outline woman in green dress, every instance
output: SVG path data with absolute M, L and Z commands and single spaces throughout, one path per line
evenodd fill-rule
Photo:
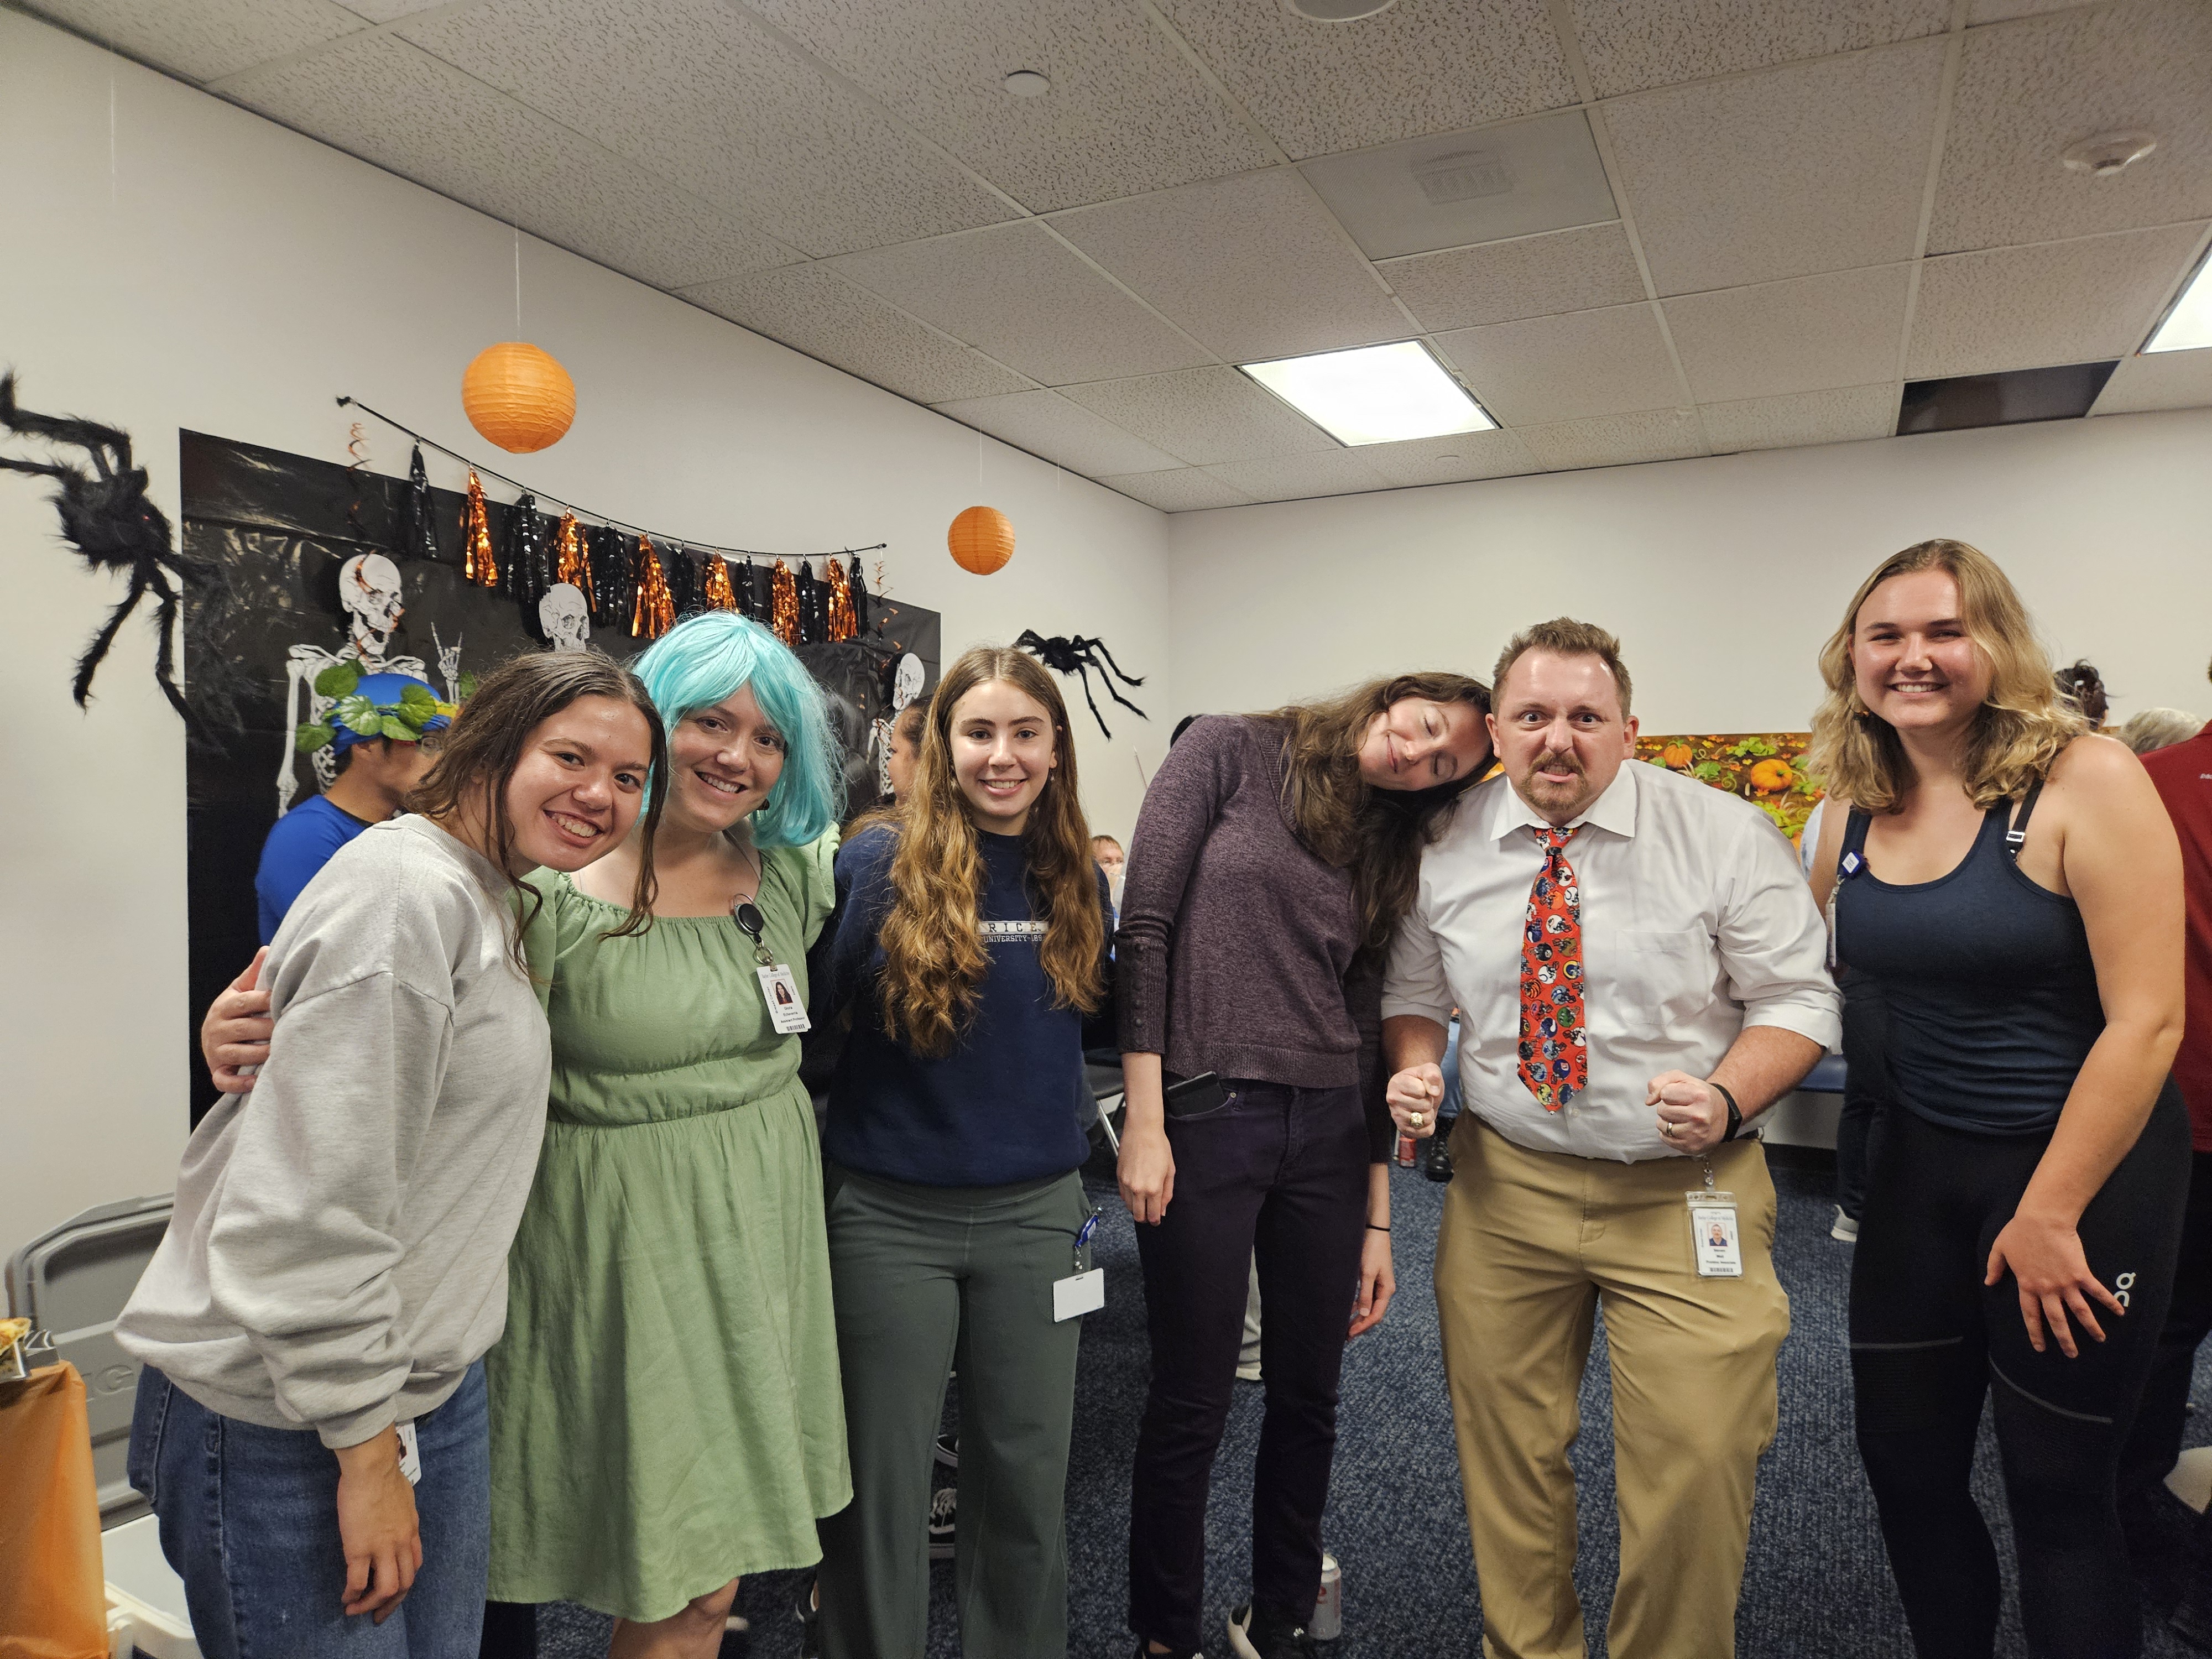
M 577 881 L 551 875 L 537 884 L 546 902 L 526 940 L 552 1028 L 553 1069 L 547 1130 L 535 1182 L 510 1257 L 507 1331 L 488 1360 L 492 1422 L 492 1599 L 514 1602 L 574 1601 L 615 1616 L 615 1659 L 710 1659 L 742 1575 L 816 1563 L 816 1524 L 851 1497 L 815 1121 L 802 1085 L 793 1014 L 805 1006 L 805 954 L 831 909 L 840 769 L 819 692 L 793 654 L 757 623 L 715 611 L 682 623 L 635 661 L 671 733 L 650 928 L 617 938 L 643 847 L 633 841 Z

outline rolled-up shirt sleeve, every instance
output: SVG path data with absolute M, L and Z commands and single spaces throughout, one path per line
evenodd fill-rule
M 1735 856 L 1716 941 L 1730 995 L 1744 1007 L 1744 1026 L 1773 1026 L 1792 1030 L 1831 1050 L 1840 1045 L 1841 996 L 1826 966 L 1826 926 L 1788 841 L 1762 817 L 1747 823 Z
M 1389 952 L 1381 1010 L 1383 1019 L 1411 1015 L 1429 1018 L 1440 1026 L 1448 1025 L 1455 1001 L 1449 983 L 1440 945 L 1417 903 L 1397 925 Z

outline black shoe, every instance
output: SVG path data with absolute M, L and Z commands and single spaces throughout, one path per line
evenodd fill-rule
M 1231 1613 L 1227 1626 L 1232 1652 L 1241 1659 L 1319 1659 L 1319 1651 L 1303 1620 L 1248 1603 Z
M 2148 1603 L 2156 1613 L 2171 1614 L 2181 1601 L 2190 1576 L 2191 1534 L 2198 1518 L 2160 1481 L 2146 1490 L 2125 1494 L 2118 1500 L 2118 1510 L 2131 1568 Z
M 939 1465 L 957 1471 L 959 1462 L 959 1437 L 956 1434 L 939 1434 L 934 1443 L 934 1461 Z
M 1453 1166 L 1449 1141 L 1455 1117 L 1439 1118 L 1435 1134 L 1431 1139 L 1422 1163 L 1423 1174 L 1432 1182 L 1449 1182 L 1453 1177 Z
M 818 1622 L 818 1608 L 816 1604 L 817 1579 L 811 1576 L 801 1588 L 793 1608 L 793 1617 L 803 1626 L 799 1652 L 800 1659 L 819 1659 L 820 1652 Z
M 1205 1659 L 1202 1650 L 1191 1650 L 1186 1653 L 1178 1653 L 1172 1650 L 1167 1653 L 1157 1653 L 1152 1650 L 1147 1638 L 1139 1638 L 1133 1659 Z
M 957 1487 L 949 1486 L 939 1489 L 933 1496 L 927 1523 L 929 1557 L 932 1560 L 951 1559 L 955 1552 Z

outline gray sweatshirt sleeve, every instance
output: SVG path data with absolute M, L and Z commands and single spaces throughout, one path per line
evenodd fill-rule
M 370 1438 L 396 1419 L 395 1400 L 411 1370 L 406 1331 L 398 1328 L 401 1298 L 390 1274 L 404 1253 L 396 1219 L 447 1070 L 454 1022 L 449 1004 L 382 970 L 316 993 L 284 1006 L 277 1040 L 247 1101 L 208 1240 L 208 1279 L 213 1309 L 242 1330 L 264 1364 L 284 1412 L 317 1429 L 325 1445 L 339 1449 Z

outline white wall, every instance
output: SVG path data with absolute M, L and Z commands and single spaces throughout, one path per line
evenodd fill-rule
M 348 422 L 332 399 L 348 392 L 468 452 L 489 453 L 458 408 L 460 369 L 482 346 L 514 335 L 513 236 L 507 226 L 3 9 L 0 17 L 0 364 L 16 368 L 27 407 L 83 413 L 131 431 L 163 509 L 178 515 L 176 432 L 182 427 L 343 462 Z M 1139 701 L 1173 705 L 1162 623 L 1168 592 L 1164 515 L 987 440 L 967 429 L 662 295 L 524 237 L 524 333 L 562 360 L 580 387 L 577 425 L 557 447 L 502 467 L 556 495 L 699 540 L 799 551 L 883 541 L 894 595 L 945 612 L 947 653 L 1022 630 L 1103 635 L 1131 672 L 1155 676 Z M 0 1096 L 0 1253 L 94 1202 L 169 1188 L 185 1128 L 184 751 L 179 723 L 152 688 L 148 630 L 126 629 L 82 714 L 68 699 L 72 659 L 118 589 L 84 573 L 33 481 L 0 475 L 0 724 L 13 789 L 0 825 L 0 1022 L 9 1063 Z M 1116 721 L 1109 745 L 1077 710 L 1085 799 L 1098 824 L 1125 833 L 1171 722 Z M 988 580 L 958 572 L 944 550 L 947 521 L 977 499 L 1007 511 L 1021 538 L 1013 562 Z M 374 465 L 404 474 L 404 441 L 369 423 Z
M 1487 679 L 1499 649 L 1517 627 L 1565 613 L 1603 624 L 1621 636 L 1644 729 L 1653 733 L 1805 729 L 1820 690 L 1814 659 L 1857 584 L 1883 556 L 1920 539 L 1945 535 L 1977 544 L 2007 568 L 2061 661 L 2084 655 L 2103 670 L 2117 719 L 2160 703 L 2212 715 L 2212 410 L 2185 410 L 1944 434 L 1174 515 L 1169 521 L 1175 617 L 1171 658 L 1180 712 L 1261 708 L 1328 686 L 1413 667 L 1451 667 Z

